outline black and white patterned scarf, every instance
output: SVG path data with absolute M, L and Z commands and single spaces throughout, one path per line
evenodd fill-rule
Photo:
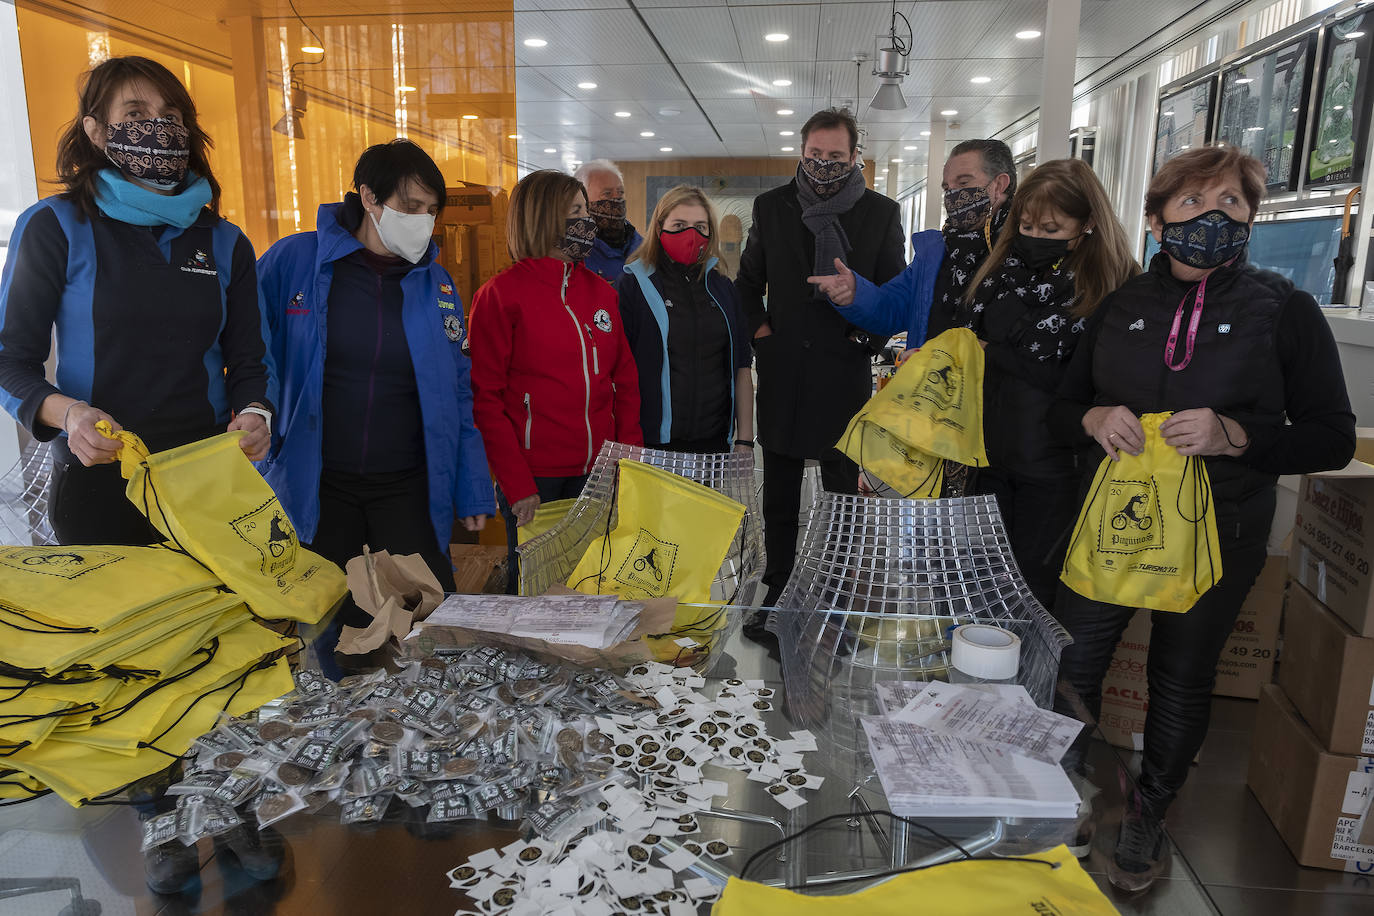
M 931 311 L 931 335 L 955 325 L 962 312 L 962 300 L 968 285 L 989 253 L 991 247 L 1007 218 L 1010 208 L 1005 204 L 993 214 L 988 226 L 965 231 L 959 231 L 946 227 L 943 231 L 946 253 L 936 279 Z
M 1001 268 L 982 280 L 973 301 L 961 314 L 960 326 L 969 327 L 990 344 L 1006 345 L 1018 351 L 1025 358 L 1038 361 L 1066 362 L 1072 355 L 1087 321 L 1086 317 L 1076 317 L 1070 313 L 1076 299 L 1073 271 L 1063 267 L 1036 273 L 1014 255 L 1008 255 Z

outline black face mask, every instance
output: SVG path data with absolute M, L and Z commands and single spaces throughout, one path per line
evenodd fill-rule
M 1069 243 L 1073 240 L 1029 236 L 1018 233 L 1013 240 L 1010 251 L 1032 270 L 1039 272 L 1052 267 L 1062 261 L 1069 252 Z

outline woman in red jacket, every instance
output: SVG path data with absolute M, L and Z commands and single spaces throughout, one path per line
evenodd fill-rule
M 482 435 L 492 472 L 518 526 L 528 523 L 541 502 L 578 496 L 596 456 L 605 440 L 642 444 L 637 371 L 620 322 L 617 297 L 612 287 L 581 264 L 595 240 L 595 221 L 588 215 L 586 194 L 579 181 L 556 170 L 534 171 L 517 184 L 511 197 L 507 226 L 508 247 L 516 263 L 487 282 L 475 293 L 469 325 L 475 422 Z

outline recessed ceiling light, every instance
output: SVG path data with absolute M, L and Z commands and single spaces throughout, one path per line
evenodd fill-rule
M 549 148 L 544 148 L 543 152 L 547 154 L 552 154 L 557 152 L 557 149 L 553 147 L 547 147 Z
M 940 111 L 940 115 L 944 117 L 950 117 L 958 115 L 958 111 L 954 109 L 947 109 Z
M 1032 29 L 1017 31 L 1015 37 L 1022 40 L 1028 40 L 1040 37 L 1042 33 L 1040 31 Z
M 779 131 L 780 136 L 793 136 L 794 132 L 789 130 Z
M 1173 110 L 1161 112 L 1161 117 L 1170 117 L 1174 116 L 1174 111 Z
M 885 174 L 889 172 L 891 170 L 887 167 L 882 168 L 882 173 Z
M 789 35 L 785 33 L 769 33 L 764 36 L 765 40 L 771 42 L 783 42 L 789 40 Z
M 795 147 L 791 146 L 785 146 L 780 148 L 782 152 L 791 152 L 795 151 Z
M 416 92 L 416 87 L 408 85 L 400 85 L 396 87 L 398 92 L 405 93 Z
M 974 84 L 985 84 L 991 82 L 991 77 L 985 76 L 975 76 L 970 79 L 970 82 Z
M 1253 132 L 1265 130 L 1263 126 L 1252 126 L 1245 128 L 1246 132 Z
M 1236 84 L 1241 85 L 1248 84 L 1253 82 L 1253 78 L 1244 77 L 1240 77 L 1235 80 Z
M 779 116 L 789 116 L 794 114 L 794 111 L 791 109 L 784 108 L 776 110 Z
M 536 37 L 532 37 L 524 40 L 523 44 L 527 47 L 534 48 L 541 48 L 547 46 L 548 42 L 544 39 Z
M 592 90 L 597 88 L 597 84 L 595 82 L 587 81 L 577 83 L 577 88 L 585 90 Z
M 920 132 L 920 136 L 925 137 L 931 136 L 931 132 L 929 130 L 925 130 Z
M 642 138 L 651 138 L 655 136 L 655 131 L 641 131 L 639 135 Z
M 1335 111 L 1343 110 L 1345 106 L 1341 105 L 1334 105 L 1333 107 L 1332 105 L 1332 110 L 1337 110 Z
M 903 160 L 900 158 L 891 158 L 890 161 L 892 163 L 901 163 Z
M 631 112 L 627 111 L 615 111 L 614 116 L 618 118 L 627 118 L 631 117 Z
M 1346 39 L 1356 39 L 1364 37 L 1365 33 L 1364 31 L 1353 31 L 1348 33 L 1343 37 Z
M 314 54 L 322 54 L 326 52 L 323 47 L 316 45 L 303 45 L 300 49 L 303 53 Z
M 479 119 L 479 116 L 475 114 L 463 114 L 461 119 L 470 121 Z
M 772 81 L 772 85 L 776 87 L 788 87 L 793 83 L 789 80 L 785 79 L 777 79 Z
M 507 139 L 518 140 L 523 139 L 521 134 L 509 134 Z
M 918 145 L 907 145 L 902 148 L 907 151 L 913 151 L 918 150 Z
M 672 152 L 673 148 L 668 146 L 658 148 L 660 152 Z
M 682 112 L 678 109 L 665 107 L 658 110 L 658 115 L 665 117 L 674 117 L 680 115 Z

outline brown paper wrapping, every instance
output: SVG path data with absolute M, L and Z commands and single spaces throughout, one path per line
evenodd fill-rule
M 372 552 L 365 546 L 363 554 L 349 561 L 346 568 L 348 585 L 355 602 L 374 618 L 366 628 L 342 627 L 337 651 L 346 654 L 366 654 L 380 647 L 393 637 L 399 642 L 410 632 L 414 623 L 424 620 L 444 598 L 443 589 L 420 555 L 393 556 L 386 551 Z

